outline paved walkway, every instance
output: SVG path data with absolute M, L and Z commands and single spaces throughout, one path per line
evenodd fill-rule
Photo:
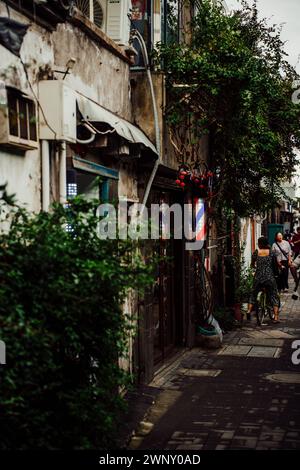
M 300 449 L 300 365 L 293 365 L 291 358 L 294 351 L 291 346 L 295 339 L 300 339 L 300 300 L 293 301 L 291 292 L 282 296 L 281 324 L 257 327 L 254 318 L 250 324 L 225 335 L 222 349 L 215 351 L 205 350 L 198 348 L 189 351 L 174 364 L 156 376 L 150 386 L 155 392 L 155 399 L 132 439 L 129 448 L 134 449 L 183 449 L 187 450 L 218 449 Z

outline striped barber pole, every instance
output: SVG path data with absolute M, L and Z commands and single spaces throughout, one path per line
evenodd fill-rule
M 203 199 L 199 198 L 195 198 L 194 200 L 195 208 L 195 217 L 196 221 L 195 234 L 196 241 L 203 241 L 203 243 L 206 239 L 206 219 L 205 206 L 205 202 Z

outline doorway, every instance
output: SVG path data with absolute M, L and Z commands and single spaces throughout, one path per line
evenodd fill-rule
M 160 259 L 157 269 L 156 278 L 152 301 L 153 349 L 153 356 L 154 368 L 156 368 L 181 345 L 183 344 L 184 318 L 184 287 L 185 283 L 184 274 L 184 247 L 182 239 L 174 239 L 174 218 L 171 217 L 170 232 L 171 230 L 170 238 L 164 239 L 162 235 L 162 225 L 160 217 L 160 239 L 151 242 L 154 244 L 153 249 Z M 153 190 L 150 199 L 150 203 L 155 204 L 160 204 L 164 203 L 170 206 L 175 203 L 183 204 L 182 195 L 175 192 L 165 192 L 161 190 Z

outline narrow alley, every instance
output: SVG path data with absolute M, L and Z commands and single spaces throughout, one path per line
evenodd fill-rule
M 205 466 L 214 450 L 300 450 L 300 30 L 300 0 L 239 0 L 0 0 L 0 468 L 12 467 L 11 452 L 17 453 L 15 464 L 54 468 L 58 464 L 83 469 L 104 465 L 135 470 L 138 465 L 185 465 L 183 454 L 198 457 L 189 464 Z M 258 327 L 255 319 L 240 321 L 249 301 L 263 312 L 272 307 L 275 318 Z M 239 463 L 236 452 L 227 452 L 231 461 Z M 261 460 L 260 453 L 248 452 L 254 460 Z M 299 299 L 293 298 L 294 283 Z
M 222 349 L 212 351 L 196 348 L 188 352 L 174 364 L 160 372 L 150 384 L 157 394 L 153 404 L 140 424 L 129 445 L 129 449 L 202 450 L 245 449 L 266 450 L 300 448 L 300 412 L 299 408 L 300 388 L 300 366 L 292 364 L 292 342 L 300 337 L 300 301 L 292 300 L 292 292 L 282 295 L 281 323 L 277 325 L 268 324 L 257 328 L 255 318 L 241 328 L 225 335 Z

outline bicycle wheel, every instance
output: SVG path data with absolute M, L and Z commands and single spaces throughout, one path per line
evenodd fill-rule
M 266 309 L 264 300 L 264 294 L 263 292 L 259 292 L 257 296 L 256 306 L 255 306 L 257 322 L 258 325 L 261 326 L 266 313 Z
M 213 307 L 213 300 L 212 285 L 208 274 L 205 268 L 204 263 L 201 259 L 200 256 L 196 256 L 195 269 L 195 298 L 197 307 L 197 311 L 198 321 L 201 324 L 206 323 L 212 315 Z

